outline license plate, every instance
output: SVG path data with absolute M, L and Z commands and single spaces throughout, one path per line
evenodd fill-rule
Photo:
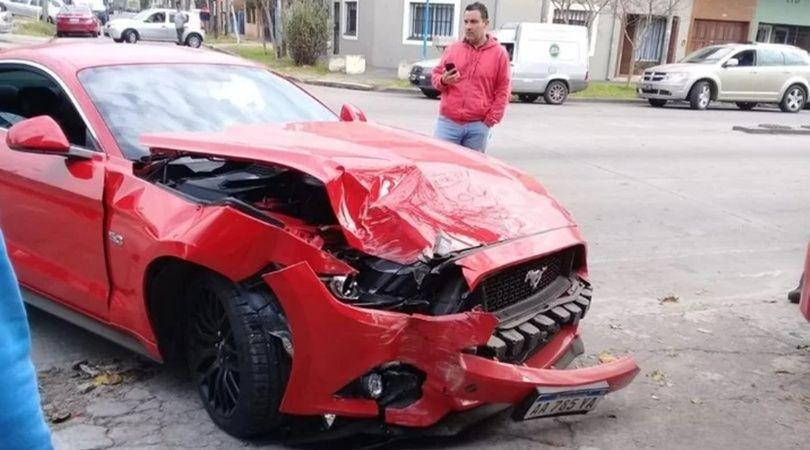
M 69 21 L 71 23 L 78 23 L 79 21 L 79 19 L 75 18 L 70 18 Z
M 545 389 L 538 388 L 536 392 L 531 395 L 515 410 L 514 419 L 519 420 L 526 420 L 547 417 L 580 414 L 584 414 L 594 409 L 598 403 L 608 391 L 608 387 L 602 385 L 573 390 Z
M 644 84 L 643 87 L 644 90 L 652 90 L 653 88 L 651 84 Z

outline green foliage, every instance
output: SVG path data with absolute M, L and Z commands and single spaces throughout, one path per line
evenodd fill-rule
M 287 9 L 284 20 L 286 44 L 290 55 L 297 65 L 315 65 L 319 57 L 326 52 L 329 35 L 329 14 L 324 2 L 317 0 L 296 0 Z
M 53 24 L 38 21 L 16 20 L 13 23 L 13 33 L 17 34 L 33 36 L 54 36 L 56 32 Z

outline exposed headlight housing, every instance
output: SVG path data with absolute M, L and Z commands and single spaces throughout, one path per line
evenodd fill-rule
M 359 292 L 356 281 L 354 277 L 344 276 L 332 276 L 324 281 L 332 294 L 342 300 L 357 300 L 359 297 Z

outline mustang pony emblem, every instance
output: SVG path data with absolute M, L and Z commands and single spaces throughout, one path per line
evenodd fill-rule
M 531 270 L 527 272 L 524 281 L 529 283 L 533 290 L 537 289 L 538 286 L 541 280 L 542 276 L 547 269 L 547 267 L 543 267 L 536 270 Z

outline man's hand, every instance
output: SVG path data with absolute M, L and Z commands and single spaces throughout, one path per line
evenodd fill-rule
M 446 71 L 442 74 L 441 79 L 442 84 L 448 86 L 456 84 L 460 81 L 460 75 L 457 68 L 455 68 L 449 71 Z

